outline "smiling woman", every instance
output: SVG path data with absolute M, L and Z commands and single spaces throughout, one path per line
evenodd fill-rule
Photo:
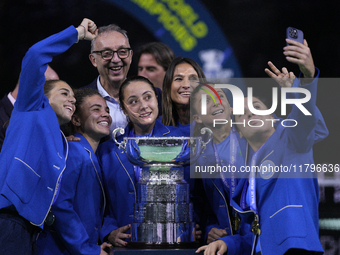
M 133 221 L 134 210 L 133 209 L 136 199 L 136 185 L 139 180 L 141 169 L 131 164 L 126 155 L 115 143 L 112 139 L 99 146 L 98 150 L 99 160 L 102 166 L 104 186 L 108 200 L 108 208 L 101 231 L 101 237 L 103 241 L 107 241 L 116 246 L 125 246 L 130 237 L 130 225 Z M 178 136 L 184 136 L 177 128 L 163 125 L 157 118 L 158 114 L 158 107 L 155 88 L 151 82 L 146 78 L 139 76 L 134 76 L 126 79 L 120 88 L 119 95 L 119 99 L 122 110 L 127 117 L 129 124 L 125 129 L 125 133 L 117 138 L 119 143 L 126 137 L 149 136 L 157 137 Z
M 179 56 L 172 61 L 165 75 L 163 83 L 162 100 L 162 123 L 165 125 L 179 127 L 179 129 L 183 135 L 189 137 L 190 135 L 191 124 L 190 115 L 190 93 L 195 87 L 199 85 L 199 82 L 205 79 L 205 75 L 202 69 L 197 62 L 189 58 L 184 58 Z M 185 166 L 184 167 L 184 178 L 189 185 L 191 201 L 198 200 L 202 201 L 201 197 L 197 194 L 196 190 L 199 192 L 202 183 L 198 180 L 190 179 L 190 164 Z M 199 225 L 201 216 L 197 216 L 201 210 L 195 201 L 194 209 L 195 213 L 195 222 L 199 223 L 196 227 L 196 236 L 197 240 L 201 238 L 202 233 Z M 194 122 L 192 126 L 196 125 Z
M 275 118 L 272 114 L 268 115 L 256 115 L 250 112 L 247 102 L 247 97 L 244 100 L 245 107 L 244 105 L 244 115 L 238 116 L 240 115 L 235 115 L 235 121 L 239 123 L 242 122 L 247 123 L 247 125 L 237 125 L 237 130 L 238 128 L 239 133 L 246 137 L 251 146 L 253 145 L 254 149 L 255 150 L 259 149 L 263 144 L 275 131 L 274 122 L 275 124 Z M 253 96 L 252 101 L 253 107 L 258 110 L 268 110 L 267 106 L 259 99 Z M 261 142 L 252 143 L 253 140 Z
M 56 81 L 47 83 L 44 96 L 45 73 L 48 63 L 52 61 L 53 57 L 66 51 L 75 43 L 80 40 L 92 40 L 96 35 L 96 24 L 92 21 L 85 18 L 77 28 L 72 26 L 33 45 L 28 51 L 23 59 L 17 99 L 11 118 L 0 157 L 0 230 L 0 254 L 33 254 L 36 249 L 35 241 L 38 234 L 44 226 L 51 207 L 58 195 L 60 181 L 65 168 L 68 151 L 68 146 L 65 138 L 60 130 L 60 125 L 70 121 L 74 110 L 75 101 L 71 87 L 63 81 Z
M 76 105 L 76 110 L 72 118 L 72 124 L 75 132 L 80 134 L 85 137 L 90 144 L 95 153 L 100 141 L 104 136 L 108 136 L 110 132 L 110 126 L 112 119 L 109 113 L 110 112 L 105 99 L 103 98 L 97 90 L 86 88 L 88 89 L 80 89 L 75 91 Z
M 191 113 L 195 122 L 194 135 L 200 136 L 200 131 L 203 127 L 207 127 L 213 131 L 213 139 L 208 143 L 206 148 L 196 163 L 195 168 L 200 170 L 197 177 L 202 178 L 204 189 L 206 193 L 206 197 L 209 203 L 204 205 L 214 213 L 209 213 L 207 222 L 205 238 L 208 244 L 221 237 L 228 236 L 233 243 L 238 244 L 243 247 L 245 254 L 251 254 L 250 245 L 239 235 L 246 232 L 247 227 L 244 223 L 237 228 L 236 227 L 238 217 L 232 209 L 229 203 L 232 191 L 228 188 L 231 187 L 230 178 L 226 179 L 226 175 L 223 175 L 222 172 L 214 169 L 223 169 L 223 173 L 227 169 L 235 170 L 234 164 L 229 164 L 233 155 L 229 154 L 235 142 L 230 135 L 231 131 L 232 109 L 226 96 L 222 89 L 215 89 L 217 95 L 213 93 L 212 87 L 204 85 L 199 85 L 193 91 L 191 97 Z M 216 120 L 223 120 L 223 124 L 215 126 Z M 235 154 L 234 161 L 240 160 L 239 153 Z M 207 95 L 206 102 L 202 101 L 203 96 L 210 93 L 211 97 Z M 206 113 L 202 114 L 202 108 L 206 106 Z M 206 103 L 206 105 L 201 104 Z
M 109 134 L 110 125 L 112 120 L 109 114 L 109 109 L 104 98 L 100 95 L 98 91 L 90 89 L 80 89 L 75 91 L 76 105 L 76 110 L 72 118 L 72 124 L 75 132 L 74 136 L 79 137 L 81 141 L 69 141 L 69 156 L 66 163 L 66 168 L 60 185 L 62 188 L 59 193 L 58 197 L 51 209 L 55 217 L 55 221 L 53 225 L 45 228 L 37 241 L 39 254 L 60 254 L 67 250 L 69 254 L 102 254 L 102 249 L 109 245 L 103 244 L 101 248 L 97 243 L 105 206 L 105 198 L 102 182 L 102 176 L 100 167 L 95 153 L 101 139 Z M 80 209 L 86 206 L 86 210 Z
M 318 212 L 319 200 L 318 182 L 315 170 L 297 171 L 293 167 L 301 165 L 314 165 L 313 152 L 313 145 L 327 137 L 328 131 L 323 118 L 316 104 L 317 85 L 319 72 L 315 67 L 305 40 L 304 44 L 293 42 L 294 46 L 286 46 L 284 54 L 297 57 L 287 59 L 294 63 L 298 63 L 305 78 L 300 74 L 298 79 L 284 67 L 281 72 L 271 62 L 267 63 L 272 70 L 266 69 L 266 73 L 282 87 L 295 87 L 306 90 L 311 96 L 310 100 L 303 105 L 311 115 L 305 115 L 297 105 L 293 105 L 291 111 L 286 120 L 294 120 L 300 124 L 290 127 L 283 125 L 283 120 L 267 112 L 263 115 L 252 113 L 258 111 L 266 112 L 269 106 L 261 97 L 253 96 L 242 100 L 244 104 L 244 115 L 235 115 L 238 131 L 231 129 L 229 150 L 223 152 L 230 155 L 229 164 L 236 166 L 237 172 L 235 176 L 229 175 L 223 188 L 229 192 L 229 203 L 233 208 L 236 217 L 234 221 L 240 232 L 240 236 L 234 235 L 220 236 L 220 239 L 200 248 L 196 252 L 205 250 L 204 255 L 216 254 L 216 252 L 232 254 L 250 254 L 250 249 L 257 254 L 323 254 L 318 232 L 319 226 Z M 220 212 L 215 212 L 219 220 L 222 216 Z M 241 244 L 242 240 L 246 243 L 240 247 L 234 244 Z M 298 61 L 300 57 L 304 59 L 303 64 Z M 292 98 L 298 98 L 297 94 L 293 94 Z M 252 171 L 245 174 L 247 169 Z M 239 238 L 237 242 L 232 238 Z M 219 236 L 214 236 L 214 241 Z M 248 252 L 243 248 L 248 247 Z
M 149 135 L 155 124 L 155 121 L 158 115 L 158 104 L 156 94 L 156 90 L 152 83 L 147 79 L 143 77 L 137 76 L 126 80 L 121 86 L 119 95 L 120 103 L 122 109 L 124 113 L 129 119 L 129 124 L 134 130 L 135 134 L 140 135 Z
M 57 115 L 58 121 L 60 125 L 64 124 L 70 121 L 72 115 L 75 110 L 75 101 L 73 91 L 69 85 L 65 82 L 60 80 L 50 80 L 45 83 L 44 88 L 44 93 L 48 98 L 51 106 Z
M 193 90 L 191 98 L 192 102 L 191 103 L 192 108 L 191 111 L 192 116 L 196 123 L 195 125 L 194 132 L 195 135 L 200 135 L 201 128 L 206 127 L 210 128 L 213 132 L 213 138 L 215 143 L 217 144 L 224 140 L 229 134 L 231 129 L 230 125 L 215 125 L 216 120 L 224 120 L 230 123 L 232 111 L 230 105 L 226 96 L 222 89 L 216 89 L 219 99 L 214 100 L 210 97 L 207 97 L 206 104 L 206 114 L 202 114 L 202 95 L 206 93 L 206 89 L 202 90 L 202 85 L 200 85 Z
M 178 57 L 173 60 L 168 69 L 165 75 L 163 83 L 162 106 L 162 123 L 166 125 L 177 126 L 190 124 L 190 106 L 189 102 L 191 86 L 192 89 L 198 85 L 200 80 L 205 78 L 203 71 L 199 65 L 193 60 L 189 58 Z M 190 136 L 190 127 L 186 125 L 185 130 L 187 130 L 186 135 Z

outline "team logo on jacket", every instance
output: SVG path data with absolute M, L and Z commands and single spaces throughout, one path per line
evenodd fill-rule
M 273 161 L 269 160 L 266 160 L 261 164 L 260 173 L 261 178 L 265 179 L 269 179 L 274 176 L 275 170 L 274 172 L 275 166 L 275 165 Z

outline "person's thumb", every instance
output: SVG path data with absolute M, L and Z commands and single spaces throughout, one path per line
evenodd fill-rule
M 228 249 L 227 246 L 225 247 L 220 247 L 217 251 L 217 255 L 222 255 L 226 253 Z

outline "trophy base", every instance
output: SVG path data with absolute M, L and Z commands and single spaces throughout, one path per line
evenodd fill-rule
M 185 243 L 190 243 L 195 242 L 195 222 L 168 222 L 164 223 L 146 222 L 139 223 L 134 221 L 131 225 L 131 241 L 135 243 L 139 243 L 156 245 L 169 244 L 171 245 Z
M 166 243 L 157 244 L 155 243 L 135 242 L 128 242 L 126 246 L 126 248 L 137 249 L 196 249 L 200 247 L 200 243 L 196 242 L 190 242 L 172 243 L 174 244 Z

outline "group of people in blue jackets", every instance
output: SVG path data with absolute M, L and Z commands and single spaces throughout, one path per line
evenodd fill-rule
M 90 89 L 73 90 L 66 82 L 59 80 L 45 81 L 44 72 L 54 56 L 61 54 L 80 40 L 93 40 L 98 34 L 96 23 L 85 18 L 77 28 L 72 26 L 33 45 L 23 59 L 18 95 L 0 155 L 0 254 L 108 254 L 110 246 L 126 246 L 131 236 L 130 230 L 134 212 L 133 206 L 137 198 L 136 185 L 140 176 L 140 169 L 132 164 L 112 138 L 102 143 L 103 138 L 109 136 L 112 120 L 106 101 L 97 91 Z M 287 118 L 296 120 L 299 124 L 292 128 L 281 124 L 282 120 L 273 114 L 263 115 L 254 114 L 252 109 L 267 111 L 271 106 L 259 95 L 252 96 L 252 102 L 245 96 L 244 115 L 233 115 L 232 107 L 223 89 L 211 90 L 219 100 L 207 100 L 206 115 L 201 112 L 201 97 L 211 86 L 201 83 L 205 76 L 200 66 L 189 58 L 176 57 L 165 74 L 162 96 L 162 117 L 160 117 L 156 88 L 147 78 L 136 76 L 127 78 L 119 88 L 119 104 L 128 122 L 123 135 L 116 137 L 119 142 L 125 137 L 151 136 L 160 137 L 201 135 L 199 130 L 205 126 L 213 131 L 212 138 L 194 165 L 234 166 L 238 169 L 243 166 L 268 166 L 313 164 L 313 145 L 322 140 L 329 134 L 322 116 L 316 105 L 318 70 L 315 66 L 307 42 L 303 44 L 288 39 L 284 54 L 288 61 L 299 65 L 303 77 L 297 77 L 285 68 L 279 70 L 270 61 L 266 73 L 282 87 L 302 88 L 310 92 L 311 99 L 303 105 L 311 114 L 306 116 L 295 104 Z M 254 172 L 235 176 L 216 172 L 213 178 L 202 175 L 200 179 L 190 179 L 190 166 L 185 166 L 184 178 L 189 184 L 191 195 L 194 203 L 197 239 L 206 244 L 196 251 L 208 254 L 322 254 L 323 250 L 318 237 L 318 185 L 315 173 L 309 172 L 302 177 L 286 176 L 278 172 L 272 173 Z M 59 127 L 66 124 L 77 140 L 68 141 Z M 250 125 L 214 125 L 214 119 L 222 119 Z M 291 98 L 298 98 L 300 93 L 292 93 Z

